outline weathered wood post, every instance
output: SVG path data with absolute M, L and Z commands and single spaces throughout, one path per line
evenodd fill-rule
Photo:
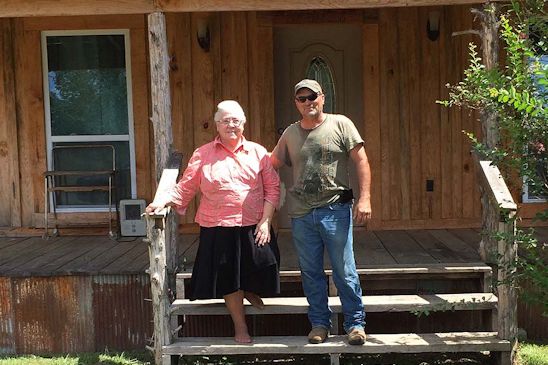
M 472 12 L 481 19 L 481 29 L 479 33 L 481 40 L 482 59 L 486 69 L 490 70 L 498 67 L 499 39 L 498 31 L 499 27 L 498 22 L 498 8 L 496 4 L 487 1 L 482 10 L 473 9 Z M 480 119 L 482 130 L 482 142 L 488 149 L 492 149 L 498 145 L 500 139 L 497 121 L 497 114 L 493 109 L 485 108 L 480 111 Z M 490 198 L 488 193 L 480 183 L 481 200 L 482 204 L 482 228 L 484 232 L 495 232 L 498 230 L 499 210 Z M 497 241 L 489 235 L 483 235 L 480 247 L 480 255 L 483 261 L 490 263 L 496 263 Z
M 163 216 L 151 216 L 147 218 L 147 233 L 149 242 L 150 270 L 153 309 L 154 313 L 154 347 L 156 365 L 162 364 L 162 346 L 172 342 L 172 335 L 170 324 L 169 306 L 174 295 L 178 255 L 177 248 L 177 232 L 178 224 L 176 215 L 168 208 Z M 179 169 L 177 168 L 175 177 L 171 176 L 168 182 L 162 182 L 161 178 L 164 168 L 168 167 L 168 159 L 172 152 L 173 141 L 171 119 L 171 102 L 169 80 L 169 63 L 165 17 L 160 11 L 148 15 L 148 29 L 151 87 L 152 120 L 154 135 L 154 149 L 156 166 L 156 177 L 160 187 L 164 190 L 166 185 L 175 183 Z
M 517 207 L 498 168 L 492 165 L 490 161 L 479 161 L 482 179 L 479 184 L 484 185 L 484 189 L 492 204 L 497 207 L 498 216 L 497 231 L 500 235 L 500 239 L 497 243 L 497 283 L 496 287 L 498 299 L 497 318 L 496 322 L 499 338 L 508 340 L 515 345 L 517 332 L 517 293 L 514 281 L 515 277 L 517 254 L 517 244 L 515 240 L 516 227 L 515 218 Z M 498 365 L 509 365 L 513 363 L 515 353 L 513 349 L 510 353 L 499 353 L 497 360 Z

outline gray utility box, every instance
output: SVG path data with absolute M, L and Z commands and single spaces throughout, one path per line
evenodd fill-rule
M 145 212 L 146 202 L 142 199 L 126 199 L 120 201 L 119 209 L 120 219 L 120 228 L 121 236 L 146 236 L 146 223 L 144 217 L 141 216 Z

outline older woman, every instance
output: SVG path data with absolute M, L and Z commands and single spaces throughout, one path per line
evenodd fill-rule
M 243 135 L 246 119 L 243 109 L 236 101 L 228 100 L 219 103 L 214 117 L 218 134 L 214 140 L 195 150 L 181 179 L 172 191 L 157 199 L 146 208 L 149 213 L 169 205 L 175 206 L 178 213 L 184 214 L 187 206 L 197 192 L 202 193 L 195 220 L 200 226 L 200 242 L 192 274 L 190 300 L 201 299 L 223 298 L 234 324 L 236 342 L 247 343 L 252 341 L 247 328 L 243 303 L 244 297 L 255 307 L 263 308 L 261 296 L 279 293 L 279 251 L 271 226 L 272 217 L 279 200 L 279 178 L 271 163 L 266 149 L 258 144 L 246 140 Z

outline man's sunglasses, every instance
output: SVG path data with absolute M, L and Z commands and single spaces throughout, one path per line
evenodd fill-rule
M 321 93 L 312 93 L 306 96 L 296 96 L 295 99 L 301 103 L 303 103 L 307 101 L 305 100 L 314 101 L 315 101 Z

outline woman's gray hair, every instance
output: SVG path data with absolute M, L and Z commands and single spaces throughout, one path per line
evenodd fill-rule
M 222 120 L 224 115 L 229 115 L 240 120 L 244 122 L 246 121 L 246 117 L 243 109 L 237 101 L 231 100 L 225 100 L 220 102 L 217 106 L 217 110 L 214 116 L 214 121 L 216 122 Z

